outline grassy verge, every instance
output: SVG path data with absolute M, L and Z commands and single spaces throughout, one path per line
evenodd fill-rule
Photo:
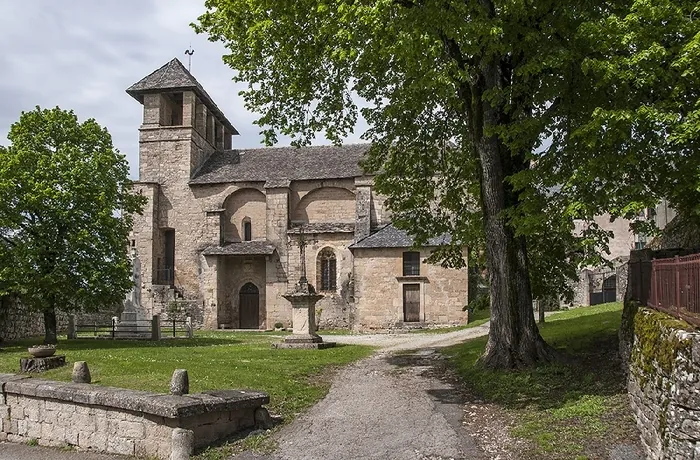
M 445 350 L 458 372 L 467 384 L 487 401 L 504 407 L 516 421 L 510 434 L 530 441 L 528 450 L 522 453 L 521 458 L 551 459 L 582 459 L 607 457 L 607 449 L 616 443 L 636 440 L 637 433 L 630 415 L 624 379 L 617 356 L 617 335 L 621 314 L 621 304 L 615 303 L 577 309 L 551 315 L 541 329 L 541 334 L 548 343 L 567 353 L 569 358 L 565 363 L 543 366 L 529 370 L 505 372 L 485 370 L 475 363 L 483 351 L 486 341 L 485 336 Z
M 269 392 L 271 399 L 270 410 L 287 418 L 295 416 L 325 395 L 330 383 L 324 374 L 330 369 L 347 364 L 370 354 L 372 348 L 359 346 L 344 346 L 323 350 L 273 350 L 270 343 L 281 340 L 281 336 L 273 333 L 237 333 L 212 331 L 198 333 L 194 339 L 165 340 L 158 342 L 142 341 L 78 339 L 69 341 L 63 339 L 58 346 L 58 354 L 65 354 L 68 362 L 87 361 L 94 384 L 165 393 L 169 391 L 169 382 L 174 368 L 188 369 L 191 392 L 230 388 L 247 388 Z M 35 343 L 40 343 L 40 339 L 28 340 L 5 346 L 0 354 L 0 373 L 13 373 L 18 371 L 20 358 L 28 356 L 26 347 Z M 41 378 L 70 381 L 72 365 L 42 373 Z

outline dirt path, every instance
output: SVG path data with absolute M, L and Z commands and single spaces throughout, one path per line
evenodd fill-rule
M 267 456 L 246 453 L 235 458 L 268 460 L 345 459 L 487 459 L 463 426 L 464 401 L 458 388 L 435 375 L 433 365 L 443 359 L 435 348 L 454 344 L 488 333 L 488 324 L 479 327 L 442 334 L 386 334 L 366 336 L 329 336 L 325 339 L 343 343 L 368 344 L 381 347 L 377 353 L 344 369 L 337 375 L 327 396 L 314 407 L 277 433 L 278 449 L 274 454 Z M 409 355 L 395 353 L 415 349 L 420 351 Z

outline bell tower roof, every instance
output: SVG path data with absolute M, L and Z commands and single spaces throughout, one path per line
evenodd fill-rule
M 185 67 L 179 59 L 175 58 L 169 62 L 131 86 L 125 91 L 131 96 L 138 101 L 143 104 L 144 98 L 144 94 L 155 93 L 189 91 L 193 91 L 212 112 L 220 122 L 234 134 L 239 134 L 201 85 Z

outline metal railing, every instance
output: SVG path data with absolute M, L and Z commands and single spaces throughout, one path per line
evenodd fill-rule
M 154 315 L 151 320 L 138 320 L 120 321 L 118 317 L 113 317 L 110 323 L 100 323 L 96 322 L 77 324 L 72 316 L 69 320 L 68 338 L 94 338 L 117 339 L 134 339 L 157 340 L 165 338 L 192 338 L 194 330 L 190 316 L 183 320 L 171 319 L 161 319 L 160 315 Z
M 160 269 L 155 270 L 154 284 L 161 285 L 165 285 L 174 286 L 174 268 L 170 268 Z
M 630 286 L 632 298 L 647 306 L 684 320 L 696 327 L 700 327 L 700 253 L 686 256 L 676 256 L 672 258 L 660 259 L 630 263 Z
M 188 316 L 185 320 L 167 319 L 169 320 L 162 319 L 160 322 L 160 338 L 167 337 L 175 338 L 179 337 L 184 338 L 192 338 L 192 325 L 191 318 Z

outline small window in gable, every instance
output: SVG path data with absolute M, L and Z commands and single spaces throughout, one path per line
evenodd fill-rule
M 318 285 L 321 291 L 336 291 L 337 287 L 336 282 L 337 275 L 336 262 L 336 258 L 335 254 L 331 248 L 324 248 L 318 255 L 317 265 L 318 281 Z
M 412 252 L 403 252 L 403 276 L 416 276 L 420 275 L 420 253 L 411 251 Z

